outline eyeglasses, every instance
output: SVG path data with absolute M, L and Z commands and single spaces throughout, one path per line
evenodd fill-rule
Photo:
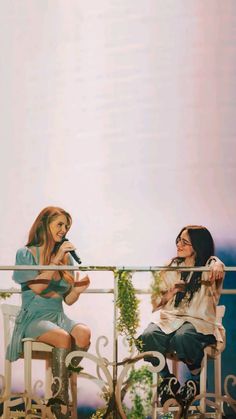
M 192 246 L 191 242 L 188 241 L 180 237 L 179 236 L 176 240 L 176 245 L 180 243 L 182 246 Z

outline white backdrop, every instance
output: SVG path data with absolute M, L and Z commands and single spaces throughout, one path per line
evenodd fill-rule
M 25 244 L 30 226 L 40 210 L 47 205 L 62 206 L 71 213 L 74 221 L 69 237 L 76 246 L 84 264 L 97 264 L 138 265 L 161 264 L 175 252 L 174 239 L 182 226 L 191 223 L 204 224 L 210 229 L 218 245 L 235 245 L 234 210 L 236 205 L 235 188 L 236 175 L 235 160 L 235 114 L 236 54 L 235 43 L 236 5 L 234 0 L 177 0 L 98 0 L 26 0 L 20 1 L 0 0 L 0 72 L 1 204 L 0 211 L 1 265 L 14 264 L 15 250 Z M 93 346 L 97 336 L 101 334 L 111 335 L 112 299 L 108 296 L 102 297 L 84 295 L 75 306 L 66 309 L 70 315 L 90 325 L 93 331 Z M 92 274 L 92 287 L 111 286 L 111 276 L 103 274 Z M 150 307 L 146 296 L 142 304 L 142 326 L 146 324 Z M 1 274 L 1 288 L 14 286 L 9 272 Z M 16 386 L 21 383 L 21 372 L 18 368 L 15 379 Z M 139 283 L 146 284 L 149 278 L 146 274 Z M 18 302 L 18 297 L 13 297 L 11 301 Z

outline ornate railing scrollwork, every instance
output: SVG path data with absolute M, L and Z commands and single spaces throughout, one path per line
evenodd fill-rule
M 236 376 L 231 374 L 225 378 L 224 384 L 224 388 L 225 396 L 223 397 L 223 401 L 228 404 L 232 408 L 235 413 L 235 417 L 236 415 L 236 399 L 231 396 L 229 391 L 228 388 L 230 381 L 232 386 L 235 387 L 235 394 L 236 392 Z M 224 407 L 223 408 L 224 410 Z
M 164 367 L 165 363 L 165 359 L 163 355 L 161 353 L 154 351 L 148 351 L 150 352 L 145 352 L 138 354 L 137 355 L 133 357 L 126 358 L 121 362 L 117 364 L 119 365 L 123 365 L 123 369 L 120 374 L 117 381 L 115 392 L 115 396 L 116 404 L 118 408 L 120 415 L 122 419 L 126 419 L 126 417 L 122 404 L 122 396 L 121 398 L 122 390 L 122 384 L 125 384 L 124 380 L 127 375 L 129 370 L 133 365 L 135 363 L 139 361 L 144 359 L 146 357 L 151 357 L 156 358 L 159 362 L 158 366 L 154 367 L 155 366 L 148 366 L 148 370 L 151 372 L 156 373 L 160 372 Z
M 74 351 L 69 354 L 66 359 L 66 365 L 68 366 L 74 357 L 83 357 L 93 362 L 96 367 L 96 371 L 95 375 L 87 373 L 83 371 L 79 373 L 79 376 L 93 381 L 100 389 L 108 406 L 104 416 L 108 418 L 109 410 L 114 408 L 114 418 L 126 418 L 122 403 L 125 393 L 129 391 L 130 385 L 128 374 L 137 362 L 143 359 L 147 356 L 157 357 L 159 361 L 158 367 L 146 367 L 150 370 L 157 373 L 164 367 L 164 357 L 157 352 L 147 352 L 136 355 L 131 351 L 128 357 L 119 362 L 118 349 L 118 335 L 117 324 L 119 324 L 118 307 L 117 301 L 118 297 L 118 280 L 121 279 L 131 280 L 133 272 L 159 272 L 167 269 L 166 266 L 127 267 L 123 266 L 119 267 L 115 266 L 69 266 L 58 266 L 56 270 L 83 271 L 106 271 L 113 272 L 114 276 L 114 281 L 113 288 L 105 289 L 88 289 L 85 293 L 101 294 L 110 292 L 114 297 L 113 328 L 113 357 L 112 361 L 102 356 L 101 344 L 105 348 L 109 342 L 107 336 L 100 336 L 97 340 L 95 348 L 96 356 L 89 352 L 79 351 Z M 49 418 L 53 418 L 50 407 L 45 404 L 47 403 L 36 394 L 42 382 L 39 379 L 34 386 L 31 394 L 25 392 L 6 394 L 6 388 L 5 377 L 0 374 L 0 382 L 2 389 L 0 396 L 0 403 L 16 397 L 18 400 L 12 403 L 16 406 L 23 401 L 27 407 L 27 401 L 31 400 L 35 402 L 31 411 L 26 412 L 28 419 L 40 417 L 43 419 Z M 227 405 L 232 409 L 236 416 L 236 404 L 235 393 L 229 390 L 236 386 L 236 375 L 228 375 L 224 382 L 224 393 L 221 397 L 214 393 L 203 393 L 197 396 L 194 400 L 200 400 L 205 399 L 206 405 L 214 410 L 215 417 L 221 418 Z M 6 271 L 9 270 L 55 270 L 55 267 L 42 265 L 30 266 L 16 265 L 18 266 L 0 266 L 0 270 Z M 161 412 L 171 411 L 175 409 L 175 418 L 180 417 L 180 406 L 173 407 L 168 400 Z M 12 288 L 13 289 L 0 290 L 0 297 L 4 298 L 14 294 L 21 294 L 20 289 Z M 139 290 L 132 288 L 133 300 L 135 304 L 135 294 L 146 294 L 150 291 L 146 289 Z M 195 272 L 207 271 L 206 267 L 199 267 L 190 269 Z M 230 290 L 222 290 L 222 294 L 236 294 L 236 289 Z M 236 272 L 236 267 L 225 267 L 225 271 Z M 127 303 L 128 299 L 124 298 L 123 302 Z M 197 405 L 197 413 L 201 412 Z M 174 270 L 177 268 L 169 268 L 169 270 Z M 37 405 L 38 412 L 34 409 Z M 136 337 L 135 333 L 130 337 Z M 130 338 L 129 334 L 124 334 Z
M 137 362 L 144 359 L 146 357 L 155 357 L 158 361 L 158 366 L 154 367 L 152 366 L 148 366 L 149 371 L 158 373 L 161 369 L 162 370 L 165 364 L 165 359 L 163 355 L 158 352 L 154 351 L 144 352 L 136 355 L 132 357 L 125 358 L 120 362 L 116 365 L 123 368 L 115 384 L 108 367 L 112 367 L 114 363 L 107 360 L 107 358 L 102 357 L 99 349 L 99 345 L 103 339 L 105 342 L 105 347 L 108 343 L 108 339 L 104 336 L 97 338 L 96 349 L 98 356 L 96 356 L 88 352 L 80 351 L 73 351 L 68 354 L 65 362 L 68 367 L 72 361 L 74 357 L 83 357 L 92 361 L 96 364 L 98 373 L 100 378 L 96 380 L 94 376 L 88 374 L 80 373 L 81 376 L 85 378 L 91 379 L 99 385 L 103 392 L 109 395 L 109 401 L 113 400 L 112 402 L 118 410 L 119 414 L 122 419 L 126 418 L 122 405 L 122 386 L 127 384 L 124 381 L 127 375 L 130 368 Z M 105 381 L 102 377 L 100 371 L 102 371 L 104 375 Z

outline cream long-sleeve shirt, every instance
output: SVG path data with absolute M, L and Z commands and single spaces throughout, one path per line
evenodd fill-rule
M 175 296 L 164 304 L 158 307 L 158 309 L 152 313 L 151 321 L 155 323 L 167 334 L 175 331 L 186 322 L 189 322 L 196 328 L 197 332 L 205 334 L 212 334 L 215 336 L 217 343 L 216 348 L 220 351 L 224 348 L 225 340 L 225 330 L 223 326 L 216 318 L 216 307 L 219 301 L 223 280 L 219 280 L 212 282 L 209 281 L 209 272 L 202 272 L 201 286 L 200 289 L 194 293 L 192 300 L 189 303 L 185 297 L 176 308 L 174 305 L 175 301 Z M 161 284 L 160 284 L 161 296 L 157 298 L 156 305 L 160 304 L 163 295 L 177 283 L 181 283 L 181 273 L 176 271 L 162 271 L 161 274 Z M 179 267 L 184 266 L 184 263 L 180 263 Z M 210 259 L 206 265 L 210 266 Z M 173 262 L 172 266 L 177 266 L 177 264 Z M 190 280 L 192 274 L 190 273 L 188 281 Z

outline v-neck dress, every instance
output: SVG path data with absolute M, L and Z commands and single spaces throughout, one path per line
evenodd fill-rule
M 19 313 L 16 319 L 11 341 L 8 347 L 6 355 L 6 359 L 13 361 L 19 358 L 23 351 L 22 338 L 31 338 L 35 339 L 45 333 L 57 329 L 61 328 L 69 333 L 79 322 L 69 319 L 65 314 L 63 308 L 63 296 L 70 286 L 64 279 L 56 280 L 52 279 L 47 287 L 40 295 L 36 294 L 27 286 L 27 282 L 39 275 L 39 271 L 14 271 L 13 276 L 13 280 L 17 283 L 21 285 L 22 295 L 22 305 Z M 36 259 L 27 247 L 25 247 L 18 250 L 16 256 L 16 261 L 15 265 L 35 265 L 39 264 L 39 250 L 36 246 Z M 55 298 L 48 298 L 43 296 L 52 291 L 56 292 L 59 296 Z M 70 258 L 70 264 L 73 264 L 72 260 Z

